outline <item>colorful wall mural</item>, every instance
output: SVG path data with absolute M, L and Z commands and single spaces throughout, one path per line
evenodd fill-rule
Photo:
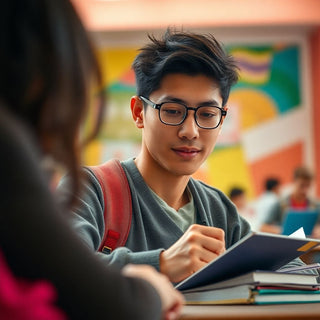
M 232 90 L 228 105 L 228 115 L 224 124 L 217 146 L 206 162 L 194 176 L 226 192 L 234 185 L 240 186 L 245 188 L 250 198 L 256 197 L 262 190 L 263 182 L 265 178 L 271 175 L 280 177 L 284 183 L 290 182 L 292 170 L 298 165 L 303 164 L 305 157 L 306 132 L 308 126 L 301 88 L 301 49 L 299 45 L 285 44 L 273 44 L 269 45 L 246 45 L 228 46 L 227 49 L 236 59 L 240 68 L 240 81 Z M 114 157 L 122 159 L 134 156 L 138 153 L 141 133 L 135 126 L 131 118 L 130 109 L 130 97 L 135 94 L 135 82 L 134 75 L 130 67 L 138 48 L 106 48 L 99 50 L 98 54 L 104 73 L 105 85 L 108 89 L 109 97 L 109 106 L 104 126 L 99 138 L 88 147 L 85 153 L 85 162 L 90 165 L 100 163 Z

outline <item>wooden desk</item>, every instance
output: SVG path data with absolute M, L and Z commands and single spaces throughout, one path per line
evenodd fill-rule
M 306 304 L 290 304 L 256 305 L 229 305 L 221 306 L 223 305 L 211 306 L 185 306 L 182 313 L 180 320 L 320 320 L 320 303 L 308 303 Z

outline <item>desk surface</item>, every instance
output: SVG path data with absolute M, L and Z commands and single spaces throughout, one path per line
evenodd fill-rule
M 199 305 L 195 306 L 185 306 L 182 313 L 180 320 L 285 320 L 320 320 L 320 303 L 308 303 L 306 304 L 283 304 L 275 305 L 277 304 L 269 305 L 221 305 L 203 306 Z

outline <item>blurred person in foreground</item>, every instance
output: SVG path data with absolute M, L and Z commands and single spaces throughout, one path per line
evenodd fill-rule
M 76 197 L 79 190 L 80 172 L 80 128 L 86 114 L 93 87 L 101 87 L 100 74 L 93 50 L 86 33 L 71 3 L 67 0 L 13 0 L 0 2 L 0 146 L 1 150 L 0 183 L 0 319 L 43 320 L 88 319 L 176 319 L 179 315 L 183 299 L 167 279 L 149 266 L 128 266 L 122 270 L 103 264 L 70 229 L 66 208 L 60 208 L 50 189 L 50 177 L 44 167 L 63 166 L 71 175 L 71 187 Z M 101 115 L 102 94 L 98 99 L 96 114 Z M 69 201 L 74 204 L 74 197 Z

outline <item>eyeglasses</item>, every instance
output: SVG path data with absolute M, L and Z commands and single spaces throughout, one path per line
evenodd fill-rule
M 142 96 L 139 98 L 155 109 L 158 109 L 159 113 L 159 118 L 162 123 L 173 126 L 177 126 L 183 123 L 187 117 L 189 109 L 194 111 L 194 118 L 196 123 L 200 128 L 207 129 L 214 129 L 218 127 L 221 122 L 223 116 L 226 116 L 227 111 L 219 107 L 215 106 L 200 106 L 196 108 L 189 107 L 179 102 L 164 102 L 157 104 Z

